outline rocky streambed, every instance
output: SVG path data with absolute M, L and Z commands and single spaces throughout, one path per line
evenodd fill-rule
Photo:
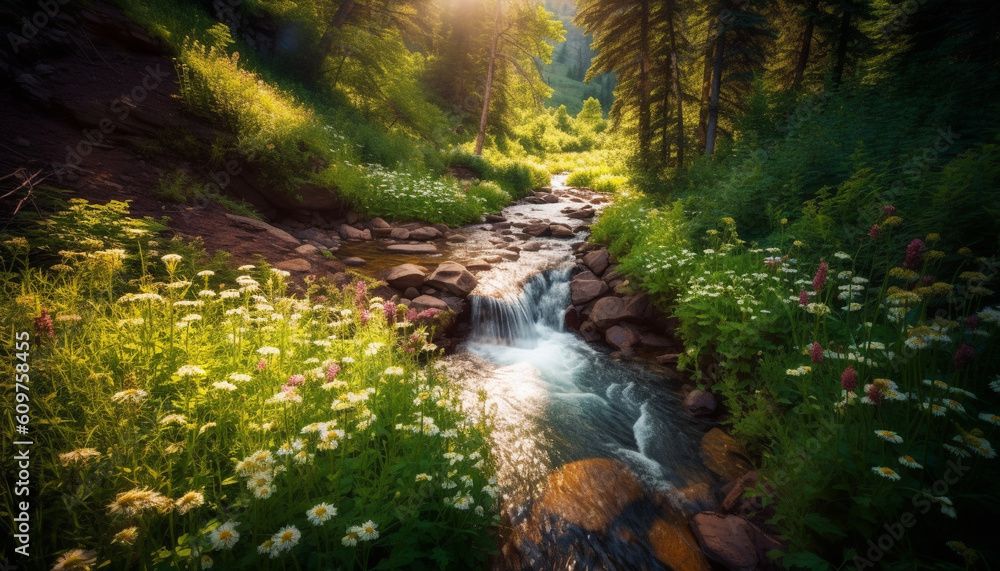
M 496 569 L 600 568 L 607 569 L 767 569 L 767 551 L 782 547 L 765 523 L 770 514 L 759 498 L 744 497 L 746 490 L 756 488 L 756 475 L 744 450 L 717 425 L 723 413 L 711 392 L 695 389 L 689 378 L 675 369 L 682 345 L 674 335 L 676 324 L 618 270 L 617 261 L 606 249 L 587 242 L 589 227 L 608 199 L 597 192 L 564 186 L 565 177 L 554 177 L 551 185 L 479 223 L 455 229 L 418 223 L 390 224 L 380 219 L 361 221 L 350 215 L 340 220 L 285 221 L 270 228 L 298 242 L 296 257 L 276 265 L 301 275 L 323 264 L 344 264 L 352 271 L 385 282 L 376 294 L 419 309 L 452 310 L 460 317 L 438 344 L 449 350 L 444 363 L 464 388 L 470 410 L 484 394 L 495 425 L 492 437 L 503 501 L 504 531 Z

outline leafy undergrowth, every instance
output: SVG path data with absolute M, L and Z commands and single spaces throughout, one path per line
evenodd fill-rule
M 641 281 L 680 321 L 680 333 L 687 348 L 680 363 L 725 396 L 735 434 L 762 459 L 763 484 L 757 493 L 776 510 L 772 521 L 790 544 L 783 565 L 821 569 L 841 566 L 911 568 L 918 563 L 956 570 L 979 560 L 997 562 L 996 544 L 979 522 L 994 520 L 999 512 L 995 442 L 1000 435 L 1000 357 L 997 346 L 1000 310 L 989 306 L 997 269 L 995 261 L 975 256 L 968 247 L 946 252 L 941 236 L 907 237 L 901 250 L 892 235 L 906 216 L 887 205 L 877 222 L 878 229 L 850 252 L 838 251 L 825 260 L 806 244 L 779 230 L 769 248 L 741 241 L 733 219 L 723 218 L 703 236 L 693 236 L 691 218 L 681 201 L 663 205 L 633 193 L 605 211 L 593 234 L 621 257 L 621 268 Z
M 472 568 L 483 563 L 493 548 L 490 529 L 495 524 L 497 491 L 486 444 L 488 422 L 482 410 L 465 411 L 456 390 L 433 363 L 437 352 L 429 334 L 441 317 L 370 297 L 363 281 L 342 291 L 313 284 L 303 298 L 286 295 L 287 273 L 264 266 L 206 269 L 198 252 L 182 241 L 161 239 L 157 221 L 128 218 L 126 204 L 94 205 L 75 200 L 69 209 L 51 217 L 43 245 L 5 236 L 0 282 L 4 337 L 4 401 L 30 397 L 31 471 L 30 520 L 47 531 L 32 537 L 32 568 L 102 566 L 114 569 L 293 568 Z M 14 473 L 10 441 L 4 443 L 4 473 Z M 4 478 L 3 493 L 13 499 L 13 480 Z M 3 422 L 13 432 L 12 411 Z M 15 387 L 15 372 L 28 374 Z M 3 518 L 14 517 L 5 504 Z

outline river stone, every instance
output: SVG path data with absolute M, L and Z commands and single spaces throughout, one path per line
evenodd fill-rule
M 436 229 L 443 235 L 448 233 L 450 229 L 449 228 L 446 224 L 440 223 L 434 223 L 436 224 L 432 224 L 432 227 Z
M 745 452 L 738 443 L 719 428 L 712 428 L 701 440 L 701 451 L 704 463 L 707 468 L 716 474 L 727 480 L 734 480 L 753 469 L 751 464 Z
M 452 243 L 459 243 L 468 241 L 468 237 L 457 234 L 453 234 L 446 237 L 446 241 Z
M 468 261 L 464 264 L 466 268 L 470 271 L 487 271 L 491 269 L 492 265 L 484 260 L 480 259 L 475 259 Z
M 573 280 L 570 284 L 571 300 L 574 305 L 582 305 L 608 292 L 610 287 L 602 281 L 598 280 Z
M 310 271 L 311 265 L 309 261 L 301 258 L 295 258 L 293 259 L 285 260 L 277 263 L 274 267 L 283 270 L 291 272 L 303 272 Z
M 391 268 L 387 273 L 385 279 L 388 284 L 393 287 L 400 290 L 405 290 L 412 287 L 417 288 L 423 285 L 426 272 L 426 268 L 413 264 L 408 263 Z
M 343 224 L 338 227 L 338 232 L 344 240 L 371 240 L 371 232 L 368 230 L 359 230 L 346 224 Z
M 368 263 L 365 259 L 358 257 L 348 257 L 341 260 L 344 265 L 351 267 L 358 267 L 363 266 Z
M 656 559 L 671 569 L 689 571 L 711 571 L 711 566 L 698 546 L 698 542 L 686 521 L 680 515 L 675 515 L 668 520 L 658 518 L 650 526 L 647 537 Z
M 540 237 L 549 235 L 551 230 L 548 224 L 531 224 L 523 228 L 524 233 L 534 237 Z
M 511 229 L 512 223 L 508 221 L 502 221 L 504 222 L 499 222 L 492 225 L 491 230 L 498 231 Z
M 504 216 L 495 214 L 486 214 L 483 218 L 485 222 L 490 223 L 501 223 L 506 221 L 506 218 Z
M 736 515 L 725 515 L 715 512 L 703 512 L 695 515 L 692 521 L 692 528 L 704 554 L 732 571 L 748 571 L 771 567 L 771 563 L 767 555 L 768 550 L 783 549 L 780 541 L 767 534 L 745 519 Z
M 441 311 L 446 311 L 450 309 L 449 305 L 440 299 L 427 295 L 421 295 L 412 300 L 412 307 L 420 311 L 427 309 L 437 309 Z
M 304 244 L 296 248 L 295 247 L 295 252 L 300 255 L 306 256 L 319 255 L 321 251 L 317 247 L 311 244 Z
M 436 228 L 428 226 L 409 231 L 409 239 L 424 241 L 436 239 L 442 237 L 442 232 Z
M 644 495 L 641 485 L 624 464 L 618 461 L 604 458 L 592 458 L 567 464 L 548 476 L 544 492 L 532 507 L 532 517 L 539 525 L 553 517 L 593 532 L 604 532 L 615 518 L 630 504 Z
M 394 244 L 387 247 L 386 250 L 392 252 L 407 254 L 433 254 L 438 253 L 437 247 L 433 244 L 428 244 Z
M 412 300 L 420 296 L 419 290 L 415 287 L 409 287 L 404 291 L 403 295 L 410 300 Z M 409 303 L 405 305 L 410 305 Z
M 584 266 L 578 264 L 578 266 L 582 271 L 576 275 L 573 279 L 574 281 L 579 280 L 596 280 L 600 281 L 600 279 L 595 275 L 591 271 L 584 269 Z
M 716 411 L 717 403 L 716 398 L 709 392 L 698 389 L 694 389 L 684 399 L 683 405 L 688 412 L 695 416 L 707 416 L 712 414 Z
M 390 238 L 393 228 L 372 228 L 370 231 L 374 237 L 379 238 Z
M 581 220 L 591 218 L 595 215 L 595 211 L 591 209 L 581 209 L 567 214 L 567 217 Z
M 727 512 L 735 512 L 744 515 L 748 513 L 761 510 L 763 506 L 761 497 L 752 497 L 744 498 L 744 494 L 748 489 L 753 490 L 757 485 L 757 480 L 758 476 L 756 471 L 751 471 L 733 481 L 721 490 L 726 495 L 721 504 L 722 511 Z
M 390 228 L 390 226 L 383 218 L 378 217 L 370 220 L 370 225 L 372 228 L 385 229 Z
M 625 319 L 625 303 L 621 298 L 610 296 L 601 299 L 596 303 L 590 313 L 589 318 L 600 330 L 605 331 Z M 598 282 L 602 284 L 605 282 Z
M 466 297 L 473 291 L 478 283 L 477 279 L 462 265 L 454 262 L 449 261 L 441 264 L 428 276 L 425 282 L 428 285 L 435 288 L 445 290 L 459 297 Z
M 699 482 L 675 490 L 683 497 L 682 508 L 689 513 L 702 511 L 713 510 L 719 505 L 712 491 L 711 486 L 706 482 Z
M 605 339 L 608 344 L 618 349 L 624 350 L 634 345 L 638 340 L 638 336 L 630 329 L 616 325 L 609 328 L 605 333 Z
M 526 241 L 521 246 L 521 250 L 529 252 L 535 252 L 540 250 L 542 245 L 541 242 L 535 241 Z
M 570 238 L 575 236 L 574 231 L 567 226 L 562 224 L 549 224 L 550 232 L 553 237 L 560 238 Z
M 392 238 L 398 240 L 409 240 L 410 233 L 407 229 L 401 228 L 392 228 L 389 235 Z
M 602 275 L 609 264 L 609 255 L 607 249 L 602 249 L 587 253 L 583 258 L 583 262 L 594 274 L 599 276 Z

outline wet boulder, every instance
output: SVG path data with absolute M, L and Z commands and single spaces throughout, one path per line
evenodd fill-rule
M 727 480 L 734 480 L 753 469 L 746 453 L 736 441 L 719 428 L 713 428 L 701 439 L 701 454 L 706 467 L 716 474 Z
M 768 551 L 783 548 L 779 541 L 745 519 L 736 515 L 726 515 L 715 512 L 703 512 L 693 516 L 692 529 L 704 553 L 712 560 L 733 571 L 750 571 L 771 568 L 773 565 L 767 555 Z
M 615 325 L 609 328 L 605 333 L 605 339 L 608 344 L 620 350 L 624 350 L 632 347 L 637 343 L 639 339 L 635 332 L 630 328 Z
M 650 545 L 657 560 L 664 564 L 670 569 L 689 571 L 711 571 L 711 566 L 698 546 L 698 542 L 684 518 L 677 514 L 671 514 L 665 518 L 655 520 L 650 526 L 647 536 Z
M 588 531 L 605 532 L 611 523 L 629 504 L 643 497 L 642 486 L 625 465 L 618 461 L 604 458 L 592 458 L 567 464 L 548 476 L 545 486 L 545 491 L 532 507 L 532 517 L 540 527 L 545 527 L 552 519 L 578 526 Z
M 412 300 L 412 307 L 420 311 L 427 309 L 436 309 L 442 311 L 446 311 L 450 310 L 450 306 L 445 301 L 429 295 L 421 295 Z
M 442 237 L 441 231 L 434 227 L 426 226 L 413 230 L 409 232 L 409 239 L 412 240 L 424 241 L 433 240 Z
M 609 267 L 609 254 L 607 249 L 604 248 L 592 251 L 583 256 L 583 263 L 596 275 L 600 276 Z
M 427 277 L 425 284 L 431 287 L 450 292 L 454 295 L 461 297 L 466 297 L 474 290 L 478 283 L 477 279 L 463 265 L 449 261 L 441 264 Z
M 388 271 L 385 277 L 386 282 L 391 286 L 400 290 L 405 290 L 412 287 L 417 288 L 423 285 L 426 274 L 426 268 L 413 264 L 403 264 L 392 268 Z
M 601 280 L 574 279 L 570 284 L 571 301 L 575 305 L 582 305 L 587 303 L 596 298 L 605 294 L 609 291 L 609 287 Z
M 627 316 L 625 310 L 626 304 L 621 298 L 610 296 L 599 299 L 590 312 L 589 318 L 600 330 L 605 331 L 624 320 Z
M 346 224 L 341 224 L 337 230 L 341 237 L 346 240 L 371 240 L 371 234 L 370 230 L 360 230 Z

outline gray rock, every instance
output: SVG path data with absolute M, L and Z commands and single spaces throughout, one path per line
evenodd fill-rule
M 316 246 L 309 244 L 304 244 L 296 248 L 295 247 L 295 252 L 301 255 L 305 256 L 320 255 L 320 250 Z
M 403 295 L 410 300 L 412 300 L 420 296 L 419 290 L 415 287 L 407 287 Z
M 383 219 L 379 217 L 371 219 L 370 224 L 372 228 L 388 228 L 391 226 Z
M 558 238 L 571 238 L 575 236 L 574 231 L 567 226 L 562 224 L 551 224 L 549 227 L 552 236 Z
M 358 257 L 349 257 L 341 260 L 344 265 L 352 267 L 358 267 L 363 266 L 368 262 L 362 258 Z
M 406 229 L 402 228 L 392 228 L 390 232 L 390 237 L 397 240 L 408 240 L 410 236 L 410 232 Z

